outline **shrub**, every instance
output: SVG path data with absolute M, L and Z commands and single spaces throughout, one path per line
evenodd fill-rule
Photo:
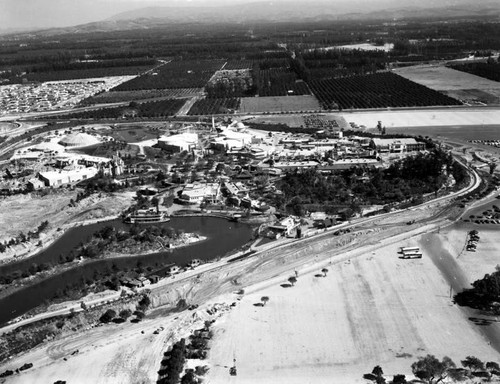
M 103 323 L 107 323 L 109 322 L 114 318 L 116 317 L 116 311 L 113 310 L 113 309 L 109 309 L 100 317 L 99 321 Z

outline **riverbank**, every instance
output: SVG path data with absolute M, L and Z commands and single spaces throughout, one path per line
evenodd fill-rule
M 387 376 L 400 373 L 412 378 L 410 364 L 429 352 L 439 357 L 449 355 L 457 363 L 467 355 L 473 355 L 489 362 L 500 358 L 459 308 L 451 304 L 448 294 L 448 286 L 429 257 L 418 260 L 400 260 L 397 254 L 398 247 L 416 245 L 420 239 L 403 227 L 379 229 L 376 236 L 366 237 L 374 228 L 365 229 L 362 234 L 348 233 L 339 237 L 328 236 L 296 242 L 234 263 L 217 262 L 150 286 L 152 301 L 159 308 L 139 324 L 113 324 L 79 333 L 54 341 L 6 363 L 2 369 L 15 368 L 26 362 L 36 362 L 33 369 L 11 378 L 13 383 L 32 382 L 53 382 L 60 379 L 78 383 L 84 379 L 102 383 L 131 382 L 156 383 L 160 357 L 169 344 L 203 326 L 204 320 L 216 320 L 213 329 L 215 333 L 208 359 L 203 362 L 211 367 L 206 379 L 214 383 L 225 383 L 229 377 L 228 368 L 235 358 L 238 371 L 237 382 L 249 383 L 256 378 L 264 382 L 284 382 L 301 383 L 305 381 L 363 383 L 362 375 L 380 364 Z M 169 314 L 166 308 L 174 306 L 182 298 L 188 303 L 201 304 L 197 310 Z M 297 271 L 298 281 L 292 288 L 287 279 Z M 413 231 L 426 232 L 432 228 L 411 226 Z M 270 300 L 265 306 L 258 305 L 262 296 L 268 296 Z M 153 334 L 158 327 L 164 327 L 165 331 Z M 303 324 L 317 324 L 310 328 Z M 324 277 L 323 268 L 329 269 Z M 77 348 L 78 354 L 70 355 Z
M 54 191 L 44 196 L 32 195 L 19 195 L 11 196 L 0 199 L 0 210 L 4 213 L 0 216 L 1 238 L 7 240 L 16 236 L 22 232 L 26 233 L 34 229 L 44 221 L 49 221 L 49 227 L 40 234 L 40 238 L 8 248 L 5 252 L 0 253 L 0 265 L 27 259 L 45 250 L 64 235 L 68 230 L 80 226 L 114 219 L 133 203 L 134 192 L 110 193 L 97 193 L 82 200 L 74 205 L 70 205 L 71 200 L 76 198 L 77 191 Z M 41 246 L 37 244 L 41 241 Z
M 52 277 L 69 270 L 73 268 L 77 268 L 83 266 L 88 263 L 97 260 L 103 260 L 117 258 L 126 258 L 150 255 L 155 253 L 167 251 L 191 245 L 195 243 L 207 240 L 207 237 L 194 233 L 184 233 L 179 235 L 179 237 L 169 243 L 171 245 L 167 248 L 160 246 L 152 247 L 147 250 L 137 253 L 132 251 L 128 253 L 108 252 L 103 252 L 103 254 L 95 259 L 83 258 L 79 258 L 73 261 L 62 264 L 58 264 L 51 269 L 46 271 L 40 272 L 35 275 L 18 280 L 11 284 L 0 287 L 0 299 L 4 298 L 26 287 L 40 282 L 50 277 Z

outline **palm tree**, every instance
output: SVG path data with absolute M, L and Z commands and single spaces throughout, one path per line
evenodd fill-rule
M 292 276 L 293 277 L 289 277 L 288 280 L 292 285 L 293 287 L 294 285 L 297 281 L 296 277 Z
M 324 277 L 326 277 L 327 274 L 329 270 L 326 268 L 324 268 L 320 271 L 322 272 Z
M 263 304 L 264 307 L 269 300 L 269 297 L 268 296 L 265 296 L 261 297 L 261 300 Z

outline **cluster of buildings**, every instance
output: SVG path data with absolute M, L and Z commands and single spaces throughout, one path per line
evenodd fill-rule
M 176 183 L 186 183 L 178 198 L 179 202 L 187 204 L 219 203 L 224 200 L 230 204 L 263 212 L 270 208 L 253 192 L 258 189 L 262 192 L 262 186 L 256 185 L 255 179 L 262 176 L 269 180 L 263 191 L 269 193 L 278 193 L 272 182 L 288 171 L 313 169 L 326 174 L 355 167 L 362 168 L 387 166 L 389 157 L 399 158 L 425 149 L 425 144 L 413 138 L 374 138 L 354 136 L 344 137 L 341 129 L 326 136 L 269 132 L 246 128 L 242 123 L 234 123 L 228 126 L 218 126 L 207 132 L 193 132 L 189 130 L 169 136 L 163 136 L 158 139 L 158 146 L 163 149 L 172 153 L 187 151 L 200 158 L 209 153 L 228 156 L 232 161 L 222 165 L 226 172 L 215 172 L 216 166 L 197 173 L 185 167 L 175 167 Z M 185 174 L 179 176 L 177 168 L 184 168 Z
M 71 185 L 93 177 L 100 172 L 105 175 L 118 176 L 123 173 L 124 161 L 116 155 L 111 158 L 91 156 L 73 152 L 66 152 L 67 148 L 84 147 L 102 142 L 97 136 L 76 132 L 62 137 L 56 135 L 49 137 L 43 142 L 16 151 L 11 159 L 12 167 L 6 168 L 0 180 L 0 193 L 13 193 L 28 190 L 38 190 L 46 188 L 54 188 Z
M 0 115 L 35 112 L 41 112 L 73 107 L 84 99 L 94 95 L 99 92 L 108 90 L 131 78 L 130 76 L 115 77 L 92 79 L 84 79 L 68 81 L 58 81 L 41 83 L 6 85 L 0 86 Z

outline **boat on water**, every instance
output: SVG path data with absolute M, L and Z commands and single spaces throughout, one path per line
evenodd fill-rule
M 160 212 L 154 209 L 149 209 L 145 210 L 138 210 L 130 214 L 128 214 L 124 220 L 124 222 L 133 224 L 136 223 L 140 224 L 143 223 L 158 223 L 169 222 L 170 218 L 166 212 Z

